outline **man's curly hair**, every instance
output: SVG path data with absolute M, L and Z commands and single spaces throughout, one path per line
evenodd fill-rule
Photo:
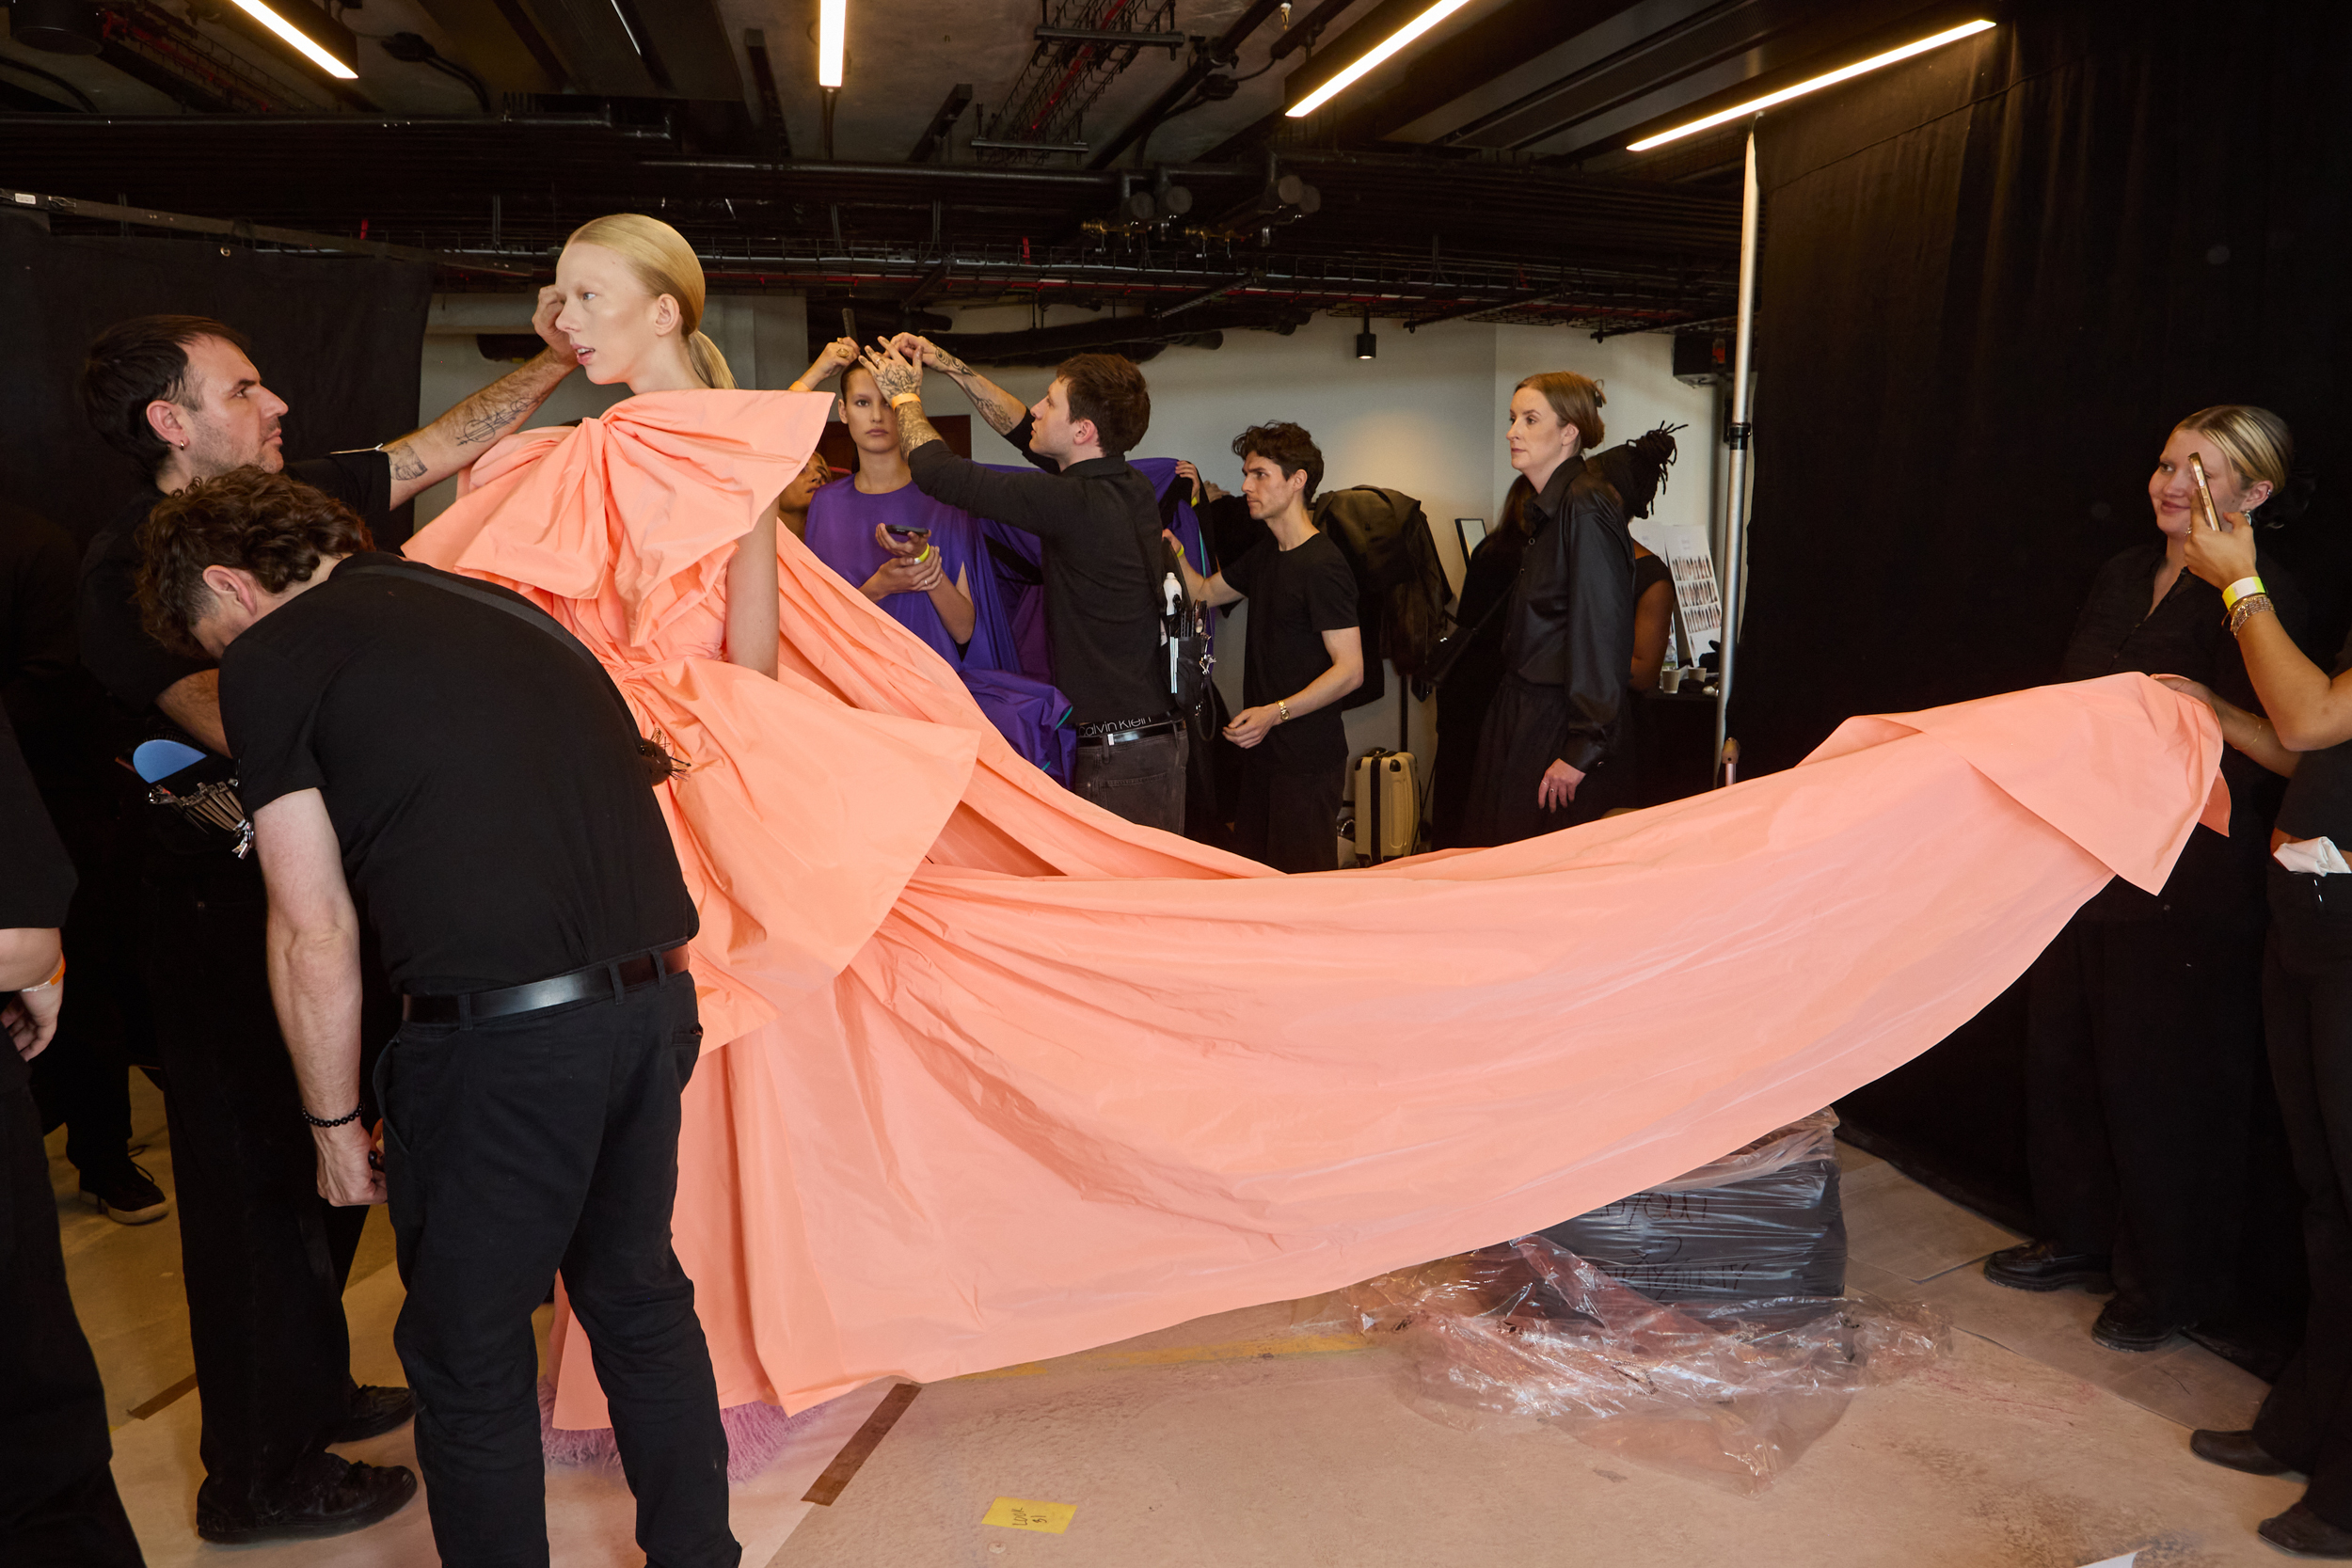
M 192 628 L 217 605 L 215 594 L 201 579 L 205 569 L 218 564 L 246 570 L 272 594 L 310 578 L 323 559 L 373 549 L 368 527 L 347 507 L 323 491 L 284 474 L 244 466 L 162 499 L 136 532 L 140 558 L 136 590 L 144 626 L 161 643 L 183 654 L 203 657 Z

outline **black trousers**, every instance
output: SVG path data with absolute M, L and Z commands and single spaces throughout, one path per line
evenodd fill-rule
M 1337 819 L 1345 784 L 1345 763 L 1310 770 L 1283 770 L 1258 757 L 1263 746 L 1243 753 L 1234 844 L 1239 853 L 1290 874 L 1335 870 L 1339 863 Z
M 2306 1503 L 2326 1521 L 2352 1529 L 2352 888 L 2327 886 L 2352 879 L 2298 876 L 2275 867 L 2270 874 L 2272 924 L 2264 974 L 2265 1016 L 2272 1071 L 2304 1201 L 2304 1231 L 2312 1291 L 2305 1342 L 2276 1381 L 2257 1418 L 2253 1434 L 2265 1452 L 2310 1475 Z
M 652 1568 L 734 1568 L 740 1552 L 728 1528 L 727 1454 L 712 1370 L 689 1281 L 671 1245 L 682 1093 L 700 1050 L 692 977 L 680 973 L 616 997 L 469 1026 L 404 1024 L 375 1070 L 386 1123 L 387 1176 L 400 1266 L 408 1293 L 394 1337 L 419 1406 L 415 1434 L 440 1558 L 451 1568 L 538 1568 L 548 1561 L 532 1314 L 560 1269 L 608 1401 L 624 1471 L 638 1501 L 637 1539 Z
M 1073 792 L 1134 823 L 1180 833 L 1184 830 L 1189 736 L 1183 730 L 1117 744 L 1078 746 L 1073 768 Z
M 2185 1324 L 2217 1315 L 2231 1307 L 2249 1168 L 2249 1144 L 2256 1097 L 2267 1091 L 2262 1059 L 2260 920 L 2182 913 L 2160 919 L 2119 921 L 2075 917 L 2037 960 L 2028 975 L 2028 1157 L 2042 1238 L 2067 1250 L 2111 1254 L 2119 1293 L 2146 1313 Z
M 22 1067 L 12 1058 L 0 1065 L 0 1562 L 14 1568 L 117 1568 L 144 1562 L 111 1477 L 107 1411 L 98 1369 L 70 1299 L 41 1129 Z
M 64 1011 L 51 1046 L 33 1063 L 33 1085 L 44 1129 L 67 1127 L 66 1157 L 87 1178 L 101 1178 L 123 1165 L 132 1132 L 128 1072 L 133 1060 L 155 1060 L 137 963 L 135 868 L 110 780 L 42 779 L 42 797 L 79 876 L 63 931 L 66 950 L 72 955 L 72 1006 Z
M 1508 673 L 1503 676 L 1484 720 L 1461 832 L 1463 846 L 1487 847 L 1517 842 L 1600 818 L 1613 809 L 1632 804 L 1630 783 L 1610 755 L 1596 762 L 1565 807 L 1548 809 L 1538 806 L 1538 788 L 1543 776 L 1557 757 L 1556 744 L 1568 710 L 1561 688 L 1536 685 Z
M 330 1207 L 316 1193 L 316 1148 L 302 1117 L 299 1093 L 270 1000 L 264 950 L 265 899 L 258 869 L 222 854 L 158 870 L 146 884 L 141 946 L 167 1080 L 166 1101 L 193 1352 L 202 1408 L 200 1452 L 210 1484 L 225 1502 L 241 1500 L 279 1487 L 350 1409 L 349 1340 L 342 1300 L 366 1211 Z

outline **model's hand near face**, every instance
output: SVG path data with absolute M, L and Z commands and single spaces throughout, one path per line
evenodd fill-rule
M 565 297 L 562 290 L 553 285 L 546 285 L 540 291 L 532 320 L 533 329 L 554 353 L 564 360 L 567 370 L 578 361 L 569 335 L 556 327 L 557 317 L 564 311 Z

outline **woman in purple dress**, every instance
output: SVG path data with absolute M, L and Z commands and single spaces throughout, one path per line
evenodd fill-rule
M 858 454 L 855 471 L 818 489 L 809 503 L 804 542 L 818 557 L 934 649 L 956 669 L 990 718 L 1025 756 L 1065 783 L 1074 735 L 1063 726 L 1068 705 L 1051 686 L 1023 673 L 1013 628 L 977 519 L 926 496 L 914 483 L 899 447 L 897 417 L 864 367 L 853 364 L 842 373 L 840 410 Z

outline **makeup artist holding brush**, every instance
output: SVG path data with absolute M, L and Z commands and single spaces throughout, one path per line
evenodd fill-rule
M 2081 910 L 2036 962 L 2028 976 L 2028 1157 L 2040 1239 L 1993 1255 L 1983 1269 L 1989 1281 L 2022 1291 L 2114 1290 L 2091 1334 L 2112 1351 L 2153 1351 L 2232 1304 L 2255 1128 L 2265 1120 L 2260 1007 L 2265 845 L 2282 785 L 2250 758 L 2232 751 L 2222 764 L 2232 800 L 2231 836 L 2195 829 L 2164 889 L 2153 896 L 2118 879 Z M 2060 678 L 2079 681 L 2128 671 L 2189 678 L 2244 709 L 2258 705 L 2218 591 L 2188 568 L 2190 530 L 2202 506 L 2196 467 L 2200 461 L 2217 511 L 2250 515 L 2285 485 L 2291 446 L 2285 424 L 2262 408 L 2218 405 L 2189 415 L 2169 434 L 2147 487 L 2157 535 L 2115 555 L 2097 575 L 2066 650 Z M 2301 609 L 2282 570 L 2266 554 L 2253 566 L 2273 587 L 2274 628 L 2291 647 Z M 2252 562 L 2252 531 L 2241 536 Z
M 2289 780 L 2274 831 L 2264 837 L 2270 926 L 2263 974 L 2264 1015 L 2271 1070 L 2301 1192 L 2311 1295 L 2304 1343 L 2275 1382 L 2251 1429 L 2240 1432 L 2197 1431 L 2191 1448 L 2208 1461 L 2261 1476 L 2301 1471 L 2309 1480 L 2303 1500 L 2258 1528 L 2266 1542 L 2307 1557 L 2352 1560 L 2352 882 L 2342 849 L 2352 840 L 2352 641 L 2337 655 L 2331 676 L 2308 658 L 2280 619 L 2277 584 L 2247 522 L 2251 504 L 2227 505 L 2219 475 L 2213 476 L 2219 529 L 2200 518 L 2183 555 L 2186 568 L 2220 595 L 2259 708 L 2185 679 L 2167 682 L 2211 704 L 2232 748 Z M 2284 429 L 2279 426 L 2279 464 L 2266 477 L 2283 483 Z

